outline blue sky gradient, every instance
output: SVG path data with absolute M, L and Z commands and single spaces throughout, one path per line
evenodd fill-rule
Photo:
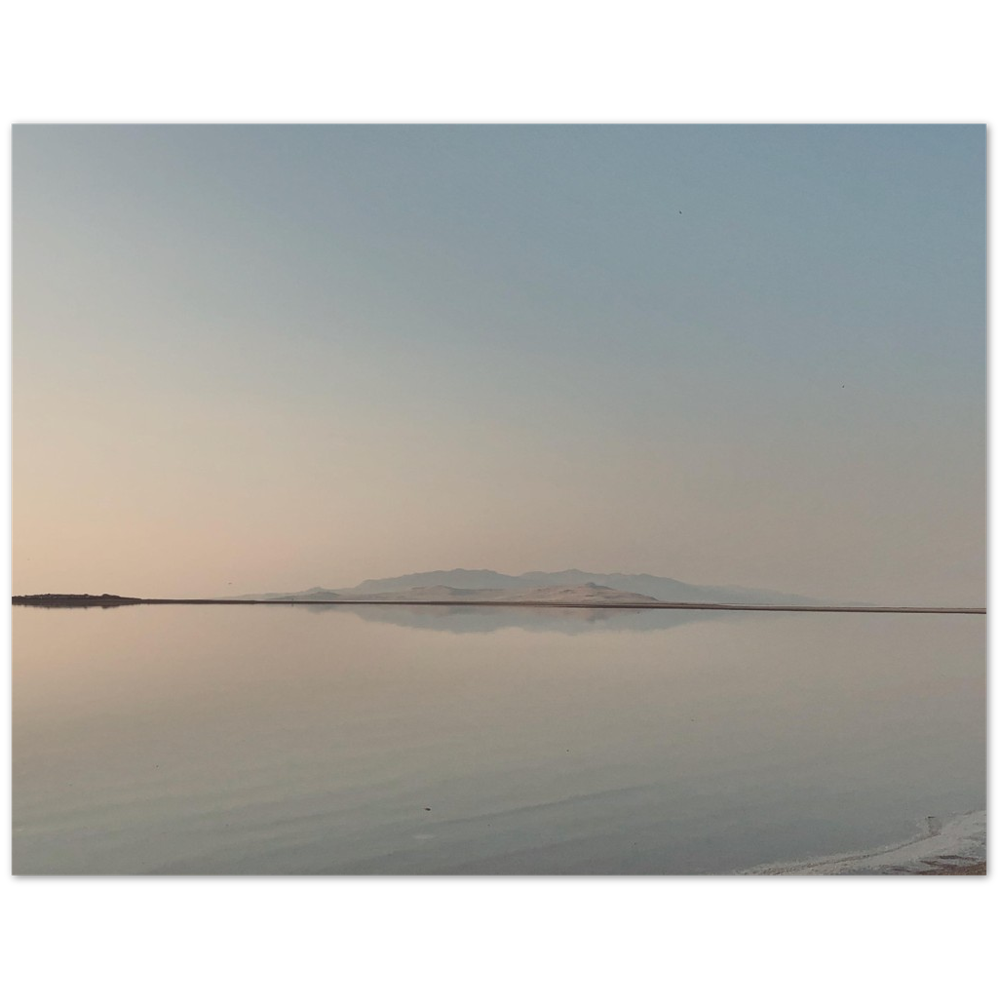
M 14 592 L 86 589 L 168 596 L 351 585 L 363 578 L 462 565 L 512 571 L 567 568 L 656 573 L 696 582 L 770 587 L 837 599 L 940 603 L 981 603 L 985 590 L 985 129 L 980 126 L 16 126 L 14 132 Z

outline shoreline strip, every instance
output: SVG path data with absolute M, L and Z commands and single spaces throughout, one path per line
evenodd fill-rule
M 836 613 L 955 614 L 987 614 L 987 608 L 932 607 L 769 605 L 707 603 L 653 602 L 646 603 L 467 600 L 322 600 L 186 599 L 152 598 L 131 598 L 108 595 L 98 596 L 43 595 L 12 597 L 12 605 L 54 607 L 108 607 L 144 604 L 154 605 L 275 605 L 280 606 L 303 605 L 431 606 L 507 607 L 522 608 L 652 610 L 702 610 Z

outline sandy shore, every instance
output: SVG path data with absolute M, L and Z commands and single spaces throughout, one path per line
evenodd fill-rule
M 926 875 L 987 875 L 986 861 L 984 861 L 967 864 L 954 866 L 941 866 L 934 870 L 918 872 L 915 874 Z

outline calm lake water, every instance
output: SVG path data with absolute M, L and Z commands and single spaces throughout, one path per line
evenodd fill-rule
M 524 612 L 516 610 L 182 606 L 138 606 L 110 610 L 14 608 L 13 778 L 14 869 L 17 874 L 722 874 L 761 865 L 864 849 L 911 838 L 926 818 L 982 809 L 985 804 L 985 616 L 675 612 Z

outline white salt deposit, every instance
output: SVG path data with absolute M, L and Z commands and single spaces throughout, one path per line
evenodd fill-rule
M 952 817 L 927 817 L 924 831 L 912 840 L 859 853 L 845 854 L 791 864 L 760 866 L 740 874 L 803 875 L 836 875 L 915 874 L 959 867 L 986 860 L 986 811 L 976 811 Z

